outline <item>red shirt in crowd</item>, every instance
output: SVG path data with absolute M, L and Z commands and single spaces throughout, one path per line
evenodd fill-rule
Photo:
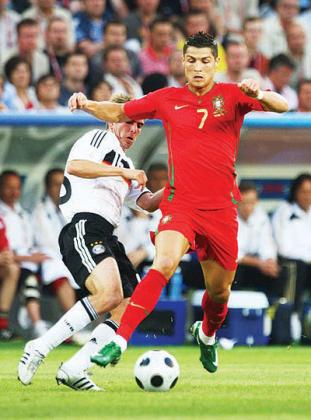
M 5 226 L 2 218 L 0 216 L 0 252 L 1 252 L 9 248 L 9 246 L 8 239 L 7 239 Z
M 166 187 L 163 200 L 173 201 L 178 206 L 202 209 L 219 209 L 231 206 L 240 196 L 236 183 L 235 164 L 239 143 L 240 131 L 245 114 L 253 110 L 263 111 L 263 107 L 259 101 L 246 95 L 234 84 L 215 83 L 211 90 L 203 96 L 198 96 L 191 92 L 187 86 L 179 88 L 171 87 L 158 90 L 138 99 L 125 103 L 124 108 L 126 115 L 132 119 L 161 119 L 165 128 L 168 146 L 170 177 L 169 183 Z

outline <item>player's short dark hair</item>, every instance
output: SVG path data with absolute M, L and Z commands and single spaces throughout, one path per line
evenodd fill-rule
M 202 31 L 199 31 L 193 35 L 189 36 L 186 41 L 183 47 L 183 54 L 185 55 L 187 50 L 190 46 L 198 48 L 203 48 L 207 47 L 211 49 L 212 53 L 212 54 L 216 59 L 218 56 L 218 50 L 217 43 L 214 37 L 211 35 Z
M 310 181 L 311 183 L 311 173 L 303 173 L 299 175 L 292 181 L 292 182 L 289 193 L 288 200 L 289 203 L 293 203 L 296 202 L 297 197 L 297 193 L 301 186 L 305 181 Z
M 19 22 L 16 26 L 17 35 L 20 35 L 21 29 L 24 27 L 31 27 L 38 26 L 38 22 L 34 19 L 30 18 L 26 18 L 19 21 Z
M 269 72 L 273 70 L 277 69 L 280 67 L 286 67 L 292 69 L 290 70 L 294 70 L 296 66 L 295 65 L 295 64 L 291 58 L 285 54 L 279 54 L 272 57 L 269 64 Z
M 151 174 L 152 172 L 159 171 L 168 171 L 168 168 L 166 164 L 162 162 L 155 162 L 150 165 L 147 171 L 148 174 Z
M 132 98 L 130 95 L 128 95 L 121 93 L 116 94 L 112 95 L 109 101 L 112 102 L 122 104 L 127 102 L 134 98 Z
M 162 73 L 154 72 L 156 73 L 150 73 L 146 75 L 142 81 L 141 86 L 144 94 L 146 94 L 157 90 L 168 86 L 168 81 L 166 76 Z
M 242 180 L 239 185 L 239 189 L 241 193 L 246 193 L 250 191 L 256 191 L 254 192 L 258 193 L 256 185 L 253 181 L 247 180 Z
M 64 170 L 60 168 L 52 168 L 47 171 L 44 178 L 44 182 L 45 188 L 48 188 L 50 185 L 51 184 L 53 175 L 57 174 L 58 173 L 64 173 Z
M 299 80 L 299 81 L 297 85 L 297 90 L 298 96 L 303 86 L 307 84 L 311 84 L 311 79 L 303 79 Z
M 2 187 L 4 183 L 6 178 L 10 176 L 14 176 L 19 178 L 21 181 L 21 177 L 20 175 L 17 171 L 10 169 L 6 170 L 4 170 L 0 175 L 0 188 Z

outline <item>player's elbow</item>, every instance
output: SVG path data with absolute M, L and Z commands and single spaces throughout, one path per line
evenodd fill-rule
M 277 112 L 281 113 L 288 112 L 289 110 L 289 105 L 286 99 L 284 97 L 283 100 L 280 102 L 278 111 Z
M 75 163 L 71 161 L 72 162 L 68 162 L 66 170 L 68 174 L 72 175 L 76 175 L 76 167 Z

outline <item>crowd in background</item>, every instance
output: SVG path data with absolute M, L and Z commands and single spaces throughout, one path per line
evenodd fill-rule
M 0 110 L 47 110 L 57 112 L 64 112 L 68 99 L 73 92 L 82 91 L 95 100 L 107 100 L 112 94 L 122 92 L 137 97 L 164 86 L 183 86 L 185 82 L 182 65 L 182 47 L 186 37 L 198 31 L 205 31 L 214 35 L 218 42 L 220 59 L 216 80 L 223 82 L 236 82 L 248 77 L 259 79 L 262 89 L 273 89 L 286 97 L 292 111 L 311 112 L 311 2 L 307 0 L 136 0 L 26 0 L 20 1 L 0 0 Z

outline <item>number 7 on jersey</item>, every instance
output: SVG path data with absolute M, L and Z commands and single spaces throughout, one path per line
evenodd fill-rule
M 199 108 L 201 109 L 197 109 L 197 113 L 203 113 L 202 118 L 198 127 L 200 129 L 202 129 L 204 126 L 204 124 L 207 118 L 208 114 L 208 110 L 205 108 Z

